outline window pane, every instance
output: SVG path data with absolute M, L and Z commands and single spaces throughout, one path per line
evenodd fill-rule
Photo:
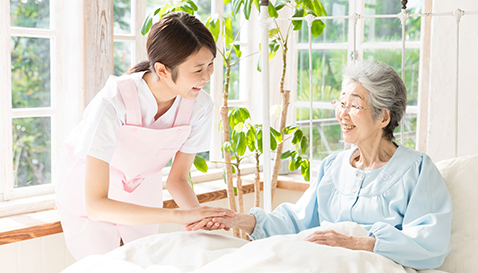
M 240 99 L 239 75 L 240 73 L 240 63 L 237 63 L 231 67 L 230 74 L 230 79 L 228 91 L 229 91 L 228 98 L 230 100 L 236 100 Z M 236 62 L 238 58 L 233 53 L 231 63 Z M 224 68 L 224 76 L 226 72 L 226 68 Z M 225 84 L 226 77 L 224 77 L 224 82 Z
M 12 108 L 47 107 L 51 105 L 51 83 L 50 60 L 50 39 L 18 37 L 13 36 L 11 39 L 11 54 L 12 76 Z
M 129 0 L 115 0 L 113 1 L 114 5 L 114 33 L 116 34 L 120 34 L 131 33 L 132 14 L 131 13 L 131 1 Z
M 203 23 L 205 23 L 207 19 L 211 14 L 211 5 L 212 1 L 208 0 L 197 0 L 199 1 L 195 1 L 196 6 L 197 4 L 198 10 L 196 14 Z
M 35 118 L 21 118 L 13 119 L 13 159 L 15 188 L 36 185 L 47 184 L 51 183 L 51 119 L 48 117 L 37 117 Z
M 119 76 L 127 72 L 131 66 L 131 62 L 132 42 L 114 42 L 114 75 Z
M 365 18 L 364 42 L 401 41 L 402 37 L 401 33 L 402 33 L 401 21 L 397 18 Z M 365 0 L 365 15 L 373 15 L 396 14 L 401 13 L 401 5 L 399 1 L 394 2 L 387 0 Z M 420 18 L 410 17 L 405 26 L 406 36 L 406 40 L 413 41 L 420 41 Z M 421 0 L 416 0 L 410 2 L 406 7 L 410 7 L 406 10 L 410 13 L 421 12 Z
M 335 117 L 334 111 L 329 109 L 313 109 L 313 160 L 322 160 L 332 152 L 335 151 L 343 150 L 344 146 L 341 140 L 341 128 Z M 309 116 L 310 118 L 309 108 L 297 108 L 297 122 L 306 135 L 309 137 L 310 129 Z M 308 150 L 306 154 L 310 159 L 310 151 Z
M 321 36 L 315 37 L 312 36 L 312 43 L 328 43 L 333 42 L 342 43 L 347 42 L 348 24 L 348 20 L 344 19 L 334 19 L 330 20 L 325 20 L 321 21 L 326 25 Z M 323 5 L 329 16 L 343 16 L 348 15 L 349 9 L 348 10 L 349 5 L 348 1 L 334 1 L 328 0 L 326 1 L 322 0 L 321 2 Z M 308 28 L 307 23 L 305 20 L 299 33 L 299 43 L 308 43 Z
M 38 0 L 34 1 L 20 0 L 10 0 L 11 25 L 19 27 L 40 28 L 50 28 L 50 7 L 49 0 Z
M 198 11 L 194 14 L 204 23 L 205 23 L 207 18 L 211 15 L 211 5 L 212 1 L 208 0 L 196 0 L 198 1 L 193 1 L 196 5 L 198 7 Z M 170 3 L 170 4 L 174 1 L 166 0 L 147 0 L 146 3 L 146 13 L 147 15 L 154 11 L 160 7 L 163 7 L 166 3 Z
M 416 131 L 417 119 L 417 115 L 412 113 L 408 113 L 405 115 L 404 122 L 404 130 L 403 145 L 415 149 L 416 145 Z M 400 144 L 401 139 L 400 135 L 401 133 L 401 129 L 399 125 L 394 131 L 395 141 Z
M 147 15 L 159 8 L 163 6 L 167 3 L 169 3 L 172 1 L 164 0 L 147 0 L 146 3 L 146 15 Z
M 405 60 L 405 77 L 404 81 L 407 89 L 408 101 L 408 105 L 417 105 L 418 97 L 418 90 L 419 60 L 420 54 L 419 49 L 406 49 L 405 52 L 406 57 Z M 364 50 L 364 59 L 374 59 L 385 63 L 389 65 L 395 69 L 397 73 L 401 76 L 401 49 L 376 49 L 372 50 Z
M 313 50 L 312 55 L 313 65 L 312 63 L 313 97 L 313 101 L 330 101 L 333 99 L 338 97 L 340 93 L 342 77 L 342 71 L 347 63 L 347 50 Z M 309 50 L 299 50 L 298 71 L 298 79 L 297 77 L 298 90 L 297 101 L 309 101 Z

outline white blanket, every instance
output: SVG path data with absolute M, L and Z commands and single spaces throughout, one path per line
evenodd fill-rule
M 275 236 L 268 238 L 251 242 L 227 236 L 202 232 L 180 232 L 155 235 L 137 240 L 104 255 L 94 255 L 81 260 L 64 270 L 63 273 L 92 272 L 170 272 L 174 273 L 195 272 L 249 272 L 324 272 L 328 273 L 339 272 L 352 272 L 411 273 L 416 271 L 409 268 L 405 268 L 389 259 L 377 254 L 365 251 L 355 251 L 339 247 L 331 247 L 309 242 L 303 240 L 307 235 L 317 230 L 326 229 L 332 229 L 343 234 L 357 236 L 367 236 L 367 231 L 354 223 L 326 224 L 320 227 L 304 231 L 296 235 Z

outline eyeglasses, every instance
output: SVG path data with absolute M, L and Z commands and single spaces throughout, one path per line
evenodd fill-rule
M 366 108 L 362 106 L 357 105 L 355 102 L 353 102 L 349 105 L 347 105 L 344 101 L 340 101 L 336 99 L 335 99 L 331 101 L 335 111 L 340 112 L 344 111 L 345 109 L 351 115 L 356 115 L 362 110 L 373 108 L 374 107 L 368 107 Z

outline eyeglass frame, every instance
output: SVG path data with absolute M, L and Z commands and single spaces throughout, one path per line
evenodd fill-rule
M 341 112 L 345 110 L 346 110 L 348 114 L 351 114 L 351 108 L 355 108 L 356 112 L 357 113 L 352 113 L 352 115 L 357 115 L 361 110 L 365 110 L 374 108 L 376 107 L 365 107 L 358 105 L 354 102 L 351 103 L 353 104 L 349 106 L 349 104 L 343 101 L 337 100 L 339 99 L 335 99 L 331 101 L 331 103 L 335 111 L 339 111 Z M 338 110 L 339 106 L 341 108 Z

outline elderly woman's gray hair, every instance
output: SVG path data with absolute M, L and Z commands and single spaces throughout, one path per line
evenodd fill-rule
M 369 97 L 368 102 L 372 108 L 372 115 L 374 119 L 378 119 L 381 115 L 383 109 L 388 109 L 390 112 L 390 123 L 384 129 L 384 138 L 390 140 L 394 140 L 393 132 L 400 122 L 405 113 L 407 104 L 407 92 L 403 81 L 393 68 L 383 63 L 370 60 L 365 61 L 359 61 L 348 66 L 345 70 L 343 78 L 342 87 L 352 83 L 361 83 L 363 87 L 369 91 Z

